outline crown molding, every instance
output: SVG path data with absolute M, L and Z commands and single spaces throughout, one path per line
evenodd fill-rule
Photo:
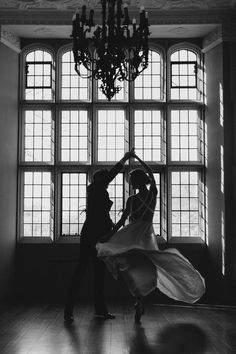
M 203 43 L 203 47 L 202 52 L 205 53 L 212 49 L 221 43 L 226 42 L 235 42 L 236 40 L 236 24 L 234 23 L 232 24 L 223 24 L 219 26 L 204 38 Z
M 20 38 L 13 33 L 8 30 L 5 25 L 1 25 L 0 28 L 0 42 L 4 44 L 13 50 L 18 53 L 20 53 L 21 50 L 20 45 Z
M 149 8 L 145 8 L 149 16 L 149 22 L 151 25 L 166 24 L 192 24 L 225 23 L 231 22 L 236 23 L 236 9 L 212 9 L 210 10 L 194 9 L 185 10 L 187 9 L 164 10 Z M 70 25 L 74 10 L 59 11 L 51 10 L 9 10 L 1 9 L 0 14 L 0 24 L 19 24 L 42 25 Z M 129 13 L 131 19 L 134 17 L 138 19 L 139 17 L 139 13 L 138 9 L 130 8 Z M 101 18 L 100 11 L 95 9 L 94 23 L 101 23 Z
M 220 9 L 230 9 L 235 8 L 236 0 L 124 0 L 129 6 L 131 8 L 139 9 L 139 7 L 143 5 L 146 8 L 164 10 L 187 9 L 205 9 L 213 10 L 217 8 Z M 77 7 L 80 8 L 86 3 L 84 0 L 18 0 L 0 0 L 0 9 L 7 9 L 24 10 L 28 11 L 33 10 L 56 10 L 60 11 L 65 10 L 75 10 Z M 87 2 L 88 7 L 92 7 L 95 9 L 101 9 L 101 4 L 100 0 L 88 0 Z
M 205 37 L 203 41 L 202 50 L 203 53 L 206 53 L 218 45 L 223 42 L 222 29 L 222 25 L 219 26 L 219 27 L 214 30 Z

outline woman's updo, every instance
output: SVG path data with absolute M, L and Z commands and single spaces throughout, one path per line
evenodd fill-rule
M 135 188 L 139 188 L 138 187 L 150 184 L 150 179 L 146 173 L 141 169 L 134 169 L 130 174 L 130 182 L 131 182 L 133 187 Z

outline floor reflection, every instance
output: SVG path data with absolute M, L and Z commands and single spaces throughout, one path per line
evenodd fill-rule
M 135 329 L 135 335 L 131 338 L 129 348 L 129 354 L 145 354 L 149 354 L 153 353 L 152 348 L 148 342 L 148 340 L 145 333 L 145 329 L 144 328 L 140 326 L 136 326 Z
M 91 354 L 95 353 L 98 354 L 104 354 L 110 340 L 109 330 L 107 330 L 106 322 L 103 319 L 94 317 L 85 326 L 81 326 L 80 323 L 69 325 L 65 324 L 65 328 L 70 339 L 70 353 L 74 353 Z

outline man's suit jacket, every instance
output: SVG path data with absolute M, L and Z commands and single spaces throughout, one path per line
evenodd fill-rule
M 86 219 L 82 228 L 81 235 L 81 242 L 93 246 L 97 243 L 98 239 L 112 229 L 113 223 L 111 219 L 109 214 L 111 207 L 113 203 L 110 199 L 107 189 L 108 184 L 112 181 L 121 170 L 123 166 L 119 161 L 108 173 L 104 179 L 96 182 L 92 182 L 87 188 L 87 198 L 86 215 Z

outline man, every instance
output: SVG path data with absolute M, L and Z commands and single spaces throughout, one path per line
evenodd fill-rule
M 64 319 L 66 323 L 73 323 L 73 311 L 76 295 L 83 277 L 89 264 L 90 259 L 92 258 L 94 275 L 94 298 L 95 314 L 101 316 L 105 319 L 113 319 L 116 317 L 109 313 L 105 304 L 104 291 L 104 285 L 105 267 L 104 262 L 97 258 L 97 251 L 95 247 L 98 240 L 112 229 L 113 225 L 109 212 L 112 205 L 107 189 L 109 184 L 121 170 L 126 161 L 133 156 L 133 148 L 131 151 L 126 153 L 122 159 L 109 171 L 105 169 L 95 172 L 92 183 L 87 187 L 87 210 L 86 219 L 82 228 L 81 235 L 80 252 L 80 256 L 70 282 L 66 298 L 64 313 Z

